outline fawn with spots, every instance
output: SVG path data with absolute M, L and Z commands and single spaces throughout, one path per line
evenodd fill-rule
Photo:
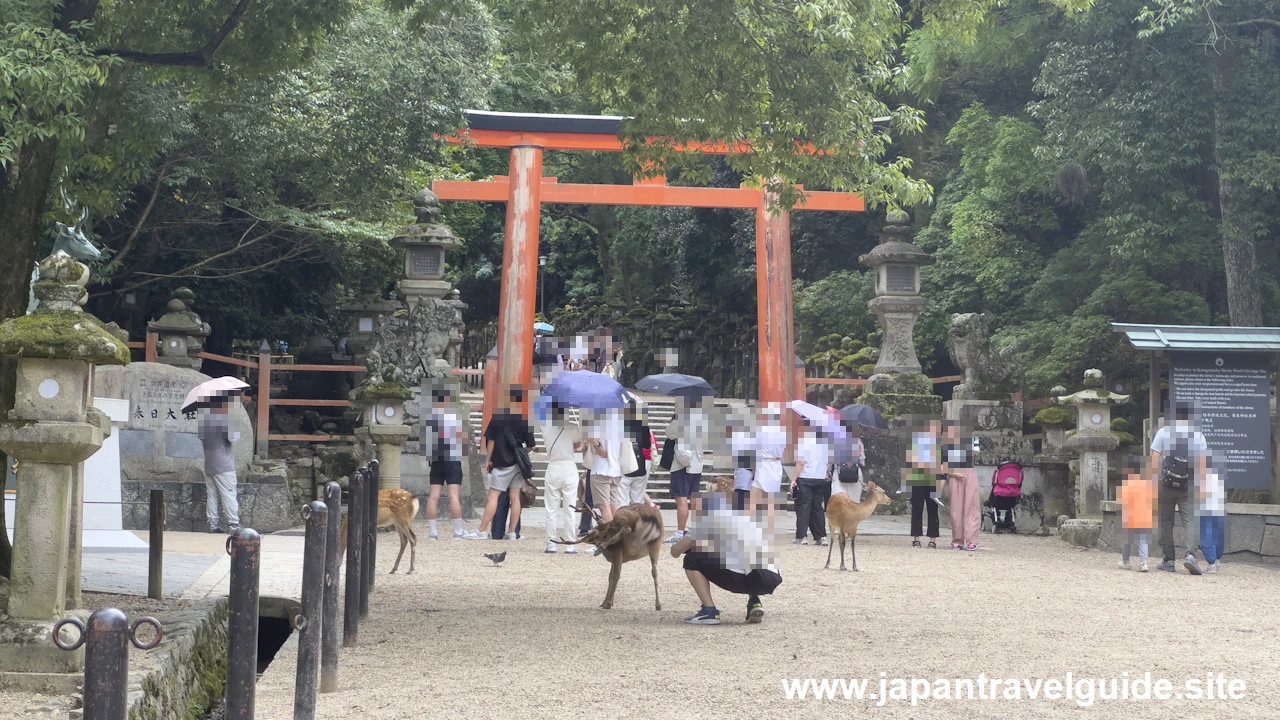
M 411 522 L 418 512 L 419 501 L 413 494 L 401 489 L 383 489 L 378 492 L 378 503 L 377 526 L 384 527 L 393 524 L 400 538 L 400 549 L 391 572 L 393 574 L 397 571 L 407 544 L 411 553 L 410 566 L 406 574 L 413 573 L 416 553 L 416 535 L 411 527 Z M 344 515 L 339 538 L 339 559 L 346 553 L 348 518 Z

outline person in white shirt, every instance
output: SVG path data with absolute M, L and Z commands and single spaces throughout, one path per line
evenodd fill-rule
M 830 460 L 830 449 L 827 440 L 819 435 L 815 429 L 808 427 L 807 421 L 796 447 L 795 454 L 797 474 L 790 487 L 795 498 L 796 518 L 796 532 L 793 544 L 808 544 L 806 530 L 811 533 L 815 544 L 826 545 L 825 500 L 824 486 L 829 490 L 828 468 Z
M 454 539 L 462 538 L 464 534 L 460 500 L 460 491 L 463 474 L 462 469 L 463 449 L 468 443 L 465 426 L 459 420 L 458 410 L 452 404 L 454 397 L 447 385 L 432 389 L 432 404 L 423 424 L 424 435 L 420 444 L 422 453 L 430 459 L 429 481 L 430 487 L 426 510 L 429 527 L 429 540 L 438 540 L 437 520 L 439 500 L 442 488 L 447 488 L 451 520 L 454 528 Z
M 550 413 L 550 420 L 542 429 L 543 441 L 546 445 L 548 460 L 544 475 L 547 546 L 545 552 L 553 554 L 558 549 L 557 541 L 570 542 L 576 540 L 576 525 L 573 509 L 576 505 L 579 476 L 577 468 L 577 454 L 583 447 L 578 426 L 567 419 L 564 408 L 553 404 Z M 574 554 L 576 550 L 574 545 L 565 545 L 565 554 Z
M 608 409 L 591 412 L 592 419 L 587 427 L 585 443 L 588 451 L 595 457 L 590 463 L 592 497 L 603 522 L 610 522 L 620 504 L 621 496 L 621 481 L 620 450 L 623 437 L 622 417 L 620 410 Z

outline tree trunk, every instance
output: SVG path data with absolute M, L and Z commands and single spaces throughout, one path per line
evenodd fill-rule
M 0 322 L 24 314 L 28 305 L 30 280 L 54 168 L 57 148 L 56 140 L 29 143 L 19 151 L 18 157 L 0 176 L 0 256 L 7 261 L 0 264 Z M 0 421 L 5 418 L 14 401 L 15 385 L 15 364 L 11 361 L 0 362 Z M 9 576 L 12 550 L 7 537 L 3 504 L 0 504 L 0 575 Z M 8 457 L 0 451 L 0 462 L 8 464 Z
M 1259 326 L 1263 324 L 1253 225 L 1247 202 L 1233 175 L 1232 163 L 1226 152 L 1228 107 L 1234 84 L 1236 43 L 1224 43 L 1221 48 L 1209 50 L 1214 92 L 1214 158 L 1218 179 L 1220 226 L 1230 323 L 1234 326 Z

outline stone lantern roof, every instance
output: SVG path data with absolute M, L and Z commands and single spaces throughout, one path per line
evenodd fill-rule
M 1078 392 L 1068 395 L 1054 396 L 1053 400 L 1055 404 L 1071 405 L 1090 404 L 1120 404 L 1128 402 L 1130 396 L 1110 392 L 1103 387 L 1103 375 L 1099 369 L 1088 369 L 1084 375 L 1084 382 L 1085 388 Z
M 449 227 L 440 223 L 441 213 L 437 196 L 428 188 L 424 188 L 414 198 L 416 222 L 399 230 L 389 243 L 395 247 L 426 245 L 435 245 L 450 249 L 461 247 L 462 243 L 454 235 Z
M 89 269 L 64 252 L 59 251 L 41 261 L 39 268 L 39 279 L 34 288 L 34 293 L 41 303 L 32 315 L 11 319 L 0 325 L 0 355 L 24 358 L 76 359 L 97 365 L 123 365 L 129 363 L 129 352 L 126 340 L 118 334 L 119 329 L 103 325 L 97 318 L 82 311 L 81 305 L 87 296 L 85 286 L 89 278 Z
M 910 224 L 910 215 L 900 210 L 894 210 L 887 213 L 885 224 L 879 235 L 879 244 L 871 251 L 859 257 L 859 263 L 875 268 L 886 263 L 900 263 L 920 266 L 932 264 L 936 261 L 930 254 L 921 249 L 912 242 L 914 231 Z
M 189 288 L 181 287 L 174 291 L 173 297 L 166 305 L 166 312 L 158 319 L 148 323 L 148 329 L 155 332 L 187 335 L 199 337 L 207 337 L 210 333 L 210 329 L 191 308 L 194 300 L 194 294 Z

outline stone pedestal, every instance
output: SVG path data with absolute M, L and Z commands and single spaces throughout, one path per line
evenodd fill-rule
M 0 354 L 18 357 L 15 403 L 8 422 L 0 426 L 0 448 L 19 461 L 14 519 L 14 546 L 7 618 L 0 625 L 0 686 L 58 686 L 58 674 L 77 674 L 83 666 L 83 652 L 65 652 L 51 644 L 51 624 L 65 616 L 69 594 L 74 605 L 79 601 L 78 563 L 71 565 L 72 554 L 79 555 L 81 519 L 76 475 L 83 472 L 81 464 L 102 445 L 110 420 L 88 404 L 94 364 L 127 364 L 129 353 L 124 341 L 80 310 L 89 276 L 87 268 L 60 251 L 40 263 L 40 279 L 34 291 L 41 304 L 35 313 L 0 324 Z M 76 572 L 76 581 L 68 583 L 68 573 Z
M 1097 518 L 1088 518 L 1068 519 L 1061 524 L 1058 529 L 1059 537 L 1066 543 L 1081 547 L 1091 548 L 1096 545 L 1102 534 L 1103 524 L 1102 517 Z
M 402 424 L 388 425 L 379 424 L 368 428 L 371 441 L 376 445 L 379 464 L 379 489 L 401 488 L 401 457 L 402 447 L 410 434 L 410 427 Z
M 877 374 L 870 377 L 860 401 L 875 408 L 886 417 L 928 416 L 937 417 L 942 414 L 943 404 L 941 397 L 933 394 L 931 381 L 920 372 L 899 374 Z
M 1022 435 L 1023 404 L 1006 397 L 1001 399 L 954 399 L 943 403 L 945 418 L 959 423 L 967 428 L 975 435 Z

